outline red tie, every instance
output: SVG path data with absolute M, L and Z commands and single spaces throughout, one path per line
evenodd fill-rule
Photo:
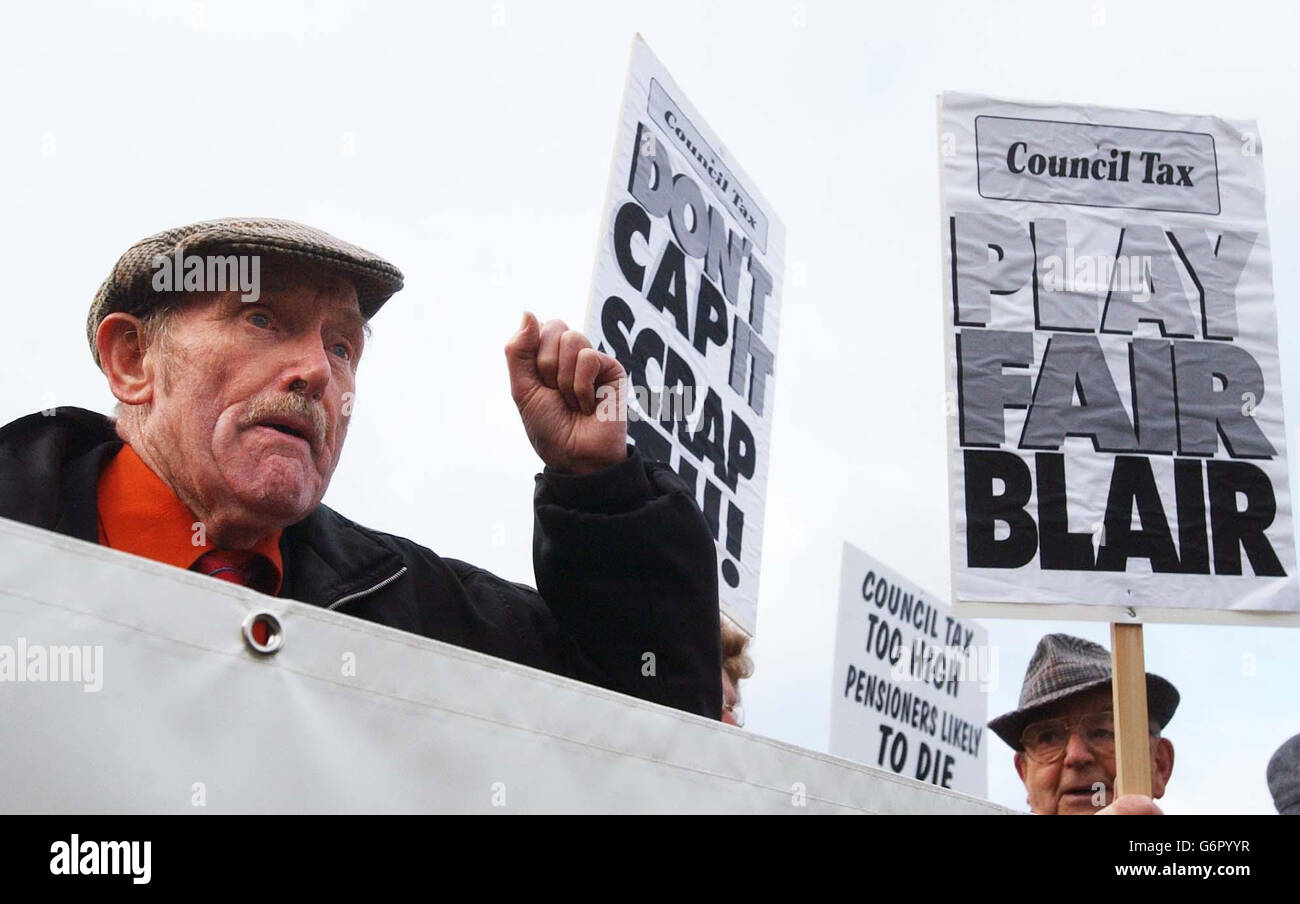
M 277 583 L 275 569 L 269 559 L 257 553 L 245 551 L 213 549 L 200 557 L 190 568 L 202 574 L 232 583 L 243 585 L 267 594 L 273 594 Z

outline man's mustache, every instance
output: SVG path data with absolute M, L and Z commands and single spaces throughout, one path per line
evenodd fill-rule
M 288 416 L 308 422 L 310 426 L 307 438 L 314 448 L 319 449 L 324 447 L 326 428 L 326 417 L 323 407 L 310 402 L 301 395 L 290 393 L 275 396 L 256 399 L 249 404 L 242 419 L 244 428 L 251 427 L 276 416 Z

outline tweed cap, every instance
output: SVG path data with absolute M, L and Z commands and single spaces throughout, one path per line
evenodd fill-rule
M 124 312 L 140 317 L 165 297 L 153 288 L 154 261 L 158 256 L 193 255 L 254 255 L 301 260 L 336 270 L 354 282 L 362 314 L 368 319 L 403 285 L 403 274 L 391 263 L 368 251 L 341 240 L 321 230 L 292 221 L 266 218 L 232 218 L 200 222 L 167 230 L 138 241 L 121 256 L 93 299 L 87 319 L 87 336 L 95 362 L 99 364 L 95 338 L 100 322 L 111 313 Z
M 1296 735 L 1283 743 L 1270 759 L 1266 773 L 1268 785 L 1278 812 L 1282 815 L 1300 815 L 1300 735 Z
M 1045 716 L 1050 705 L 1091 689 L 1111 685 L 1111 654 L 1104 647 L 1082 638 L 1064 634 L 1048 634 L 1041 639 L 1030 661 L 1021 691 L 1018 709 L 991 720 L 987 725 L 1013 749 L 1021 749 L 1020 737 L 1026 725 Z M 1146 673 L 1148 713 L 1162 729 L 1172 717 L 1179 703 L 1180 695 L 1172 684 L 1160 676 Z

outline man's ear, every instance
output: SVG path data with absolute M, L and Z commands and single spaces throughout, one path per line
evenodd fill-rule
M 140 320 L 132 315 L 116 312 L 104 318 L 96 331 L 96 342 L 101 368 L 108 380 L 110 389 L 118 400 L 129 405 L 138 405 L 153 401 L 153 369 L 145 367 L 145 344 Z
M 1023 754 L 1019 751 L 1014 753 L 1013 762 L 1019 776 L 1023 783 L 1025 780 L 1026 766 L 1024 760 Z
M 1165 787 L 1171 775 L 1174 762 L 1174 749 L 1172 743 L 1167 739 L 1162 737 L 1156 740 L 1152 750 L 1152 768 L 1151 781 L 1153 798 L 1161 798 L 1165 791 Z

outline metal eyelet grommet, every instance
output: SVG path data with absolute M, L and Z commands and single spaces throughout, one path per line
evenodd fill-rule
M 276 652 L 283 646 L 283 631 L 280 621 L 272 612 L 265 610 L 255 610 L 248 615 L 241 626 L 246 643 L 256 652 L 262 654 L 271 654 Z

